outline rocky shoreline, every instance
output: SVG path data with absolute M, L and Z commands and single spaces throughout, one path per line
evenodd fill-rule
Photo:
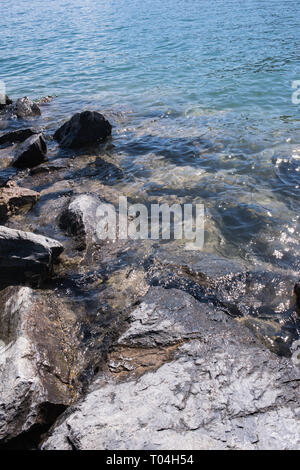
M 299 394 L 300 366 L 291 359 L 300 331 L 299 317 L 300 291 L 297 277 L 283 272 L 262 271 L 209 253 L 175 253 L 158 245 L 144 248 L 143 242 L 129 240 L 99 242 L 95 236 L 95 212 L 101 199 L 115 205 L 119 194 L 113 183 L 122 179 L 124 170 L 96 149 L 111 140 L 112 124 L 101 114 L 91 110 L 76 114 L 50 135 L 43 131 L 42 106 L 50 106 L 51 96 L 35 102 L 26 97 L 13 102 L 9 97 L 0 109 L 0 119 L 7 127 L 0 135 L 0 356 L 0 448 L 91 449 L 299 449 Z M 276 314 L 281 284 L 290 286 L 290 304 L 284 319 Z M 275 313 L 271 320 L 265 313 L 266 305 Z

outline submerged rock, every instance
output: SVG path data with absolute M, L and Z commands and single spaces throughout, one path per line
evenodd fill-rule
M 50 103 L 54 98 L 54 96 L 49 95 L 44 97 L 43 97 L 38 100 L 37 103 L 38 105 L 42 105 Z
M 0 145 L 7 144 L 21 143 L 23 142 L 30 137 L 38 133 L 37 131 L 31 128 L 27 128 L 25 129 L 21 129 L 9 132 L 4 134 L 0 136 Z
M 46 161 L 47 161 L 46 152 L 47 154 L 47 147 L 46 143 L 42 134 L 37 134 L 30 137 L 24 141 L 16 151 L 15 157 L 13 162 L 13 166 L 20 169 L 31 168 L 36 166 Z
M 2 444 L 39 426 L 46 425 L 51 425 L 56 418 L 72 401 L 76 395 L 72 383 L 73 370 L 76 366 L 76 355 L 74 335 L 75 316 L 61 302 L 54 298 L 51 292 L 39 293 L 27 287 L 8 287 L 0 292 L 0 440 Z
M 31 233 L 12 229 L 0 225 L 0 283 L 7 285 L 14 285 L 18 283 L 32 282 L 37 283 L 45 279 L 51 274 L 53 263 L 63 251 L 63 246 L 55 240 Z
M 22 209 L 27 210 L 31 209 L 34 204 L 39 200 L 40 194 L 34 191 L 24 188 L 19 187 L 16 183 L 12 181 L 8 181 L 4 186 L 0 188 L 0 220 L 5 219 L 11 215 L 18 212 Z
M 0 102 L 0 110 L 2 110 L 6 108 L 6 106 L 8 106 L 12 104 L 14 102 L 6 95 L 5 94 L 5 98 L 6 99 L 2 100 L 6 102 Z
M 290 361 L 276 356 L 258 344 L 246 328 L 217 311 L 202 304 L 187 294 L 174 289 L 153 288 L 128 319 L 129 327 L 117 343 L 108 363 L 111 372 L 99 376 L 91 387 L 89 393 L 62 416 L 43 444 L 42 449 L 138 450 L 223 449 L 300 449 L 300 439 L 297 431 L 299 420 L 299 372 Z
M 60 227 L 71 236 L 74 236 L 78 243 L 77 248 L 84 249 L 86 248 L 88 244 L 94 243 L 98 241 L 96 230 L 97 224 L 96 215 L 97 209 L 100 203 L 100 199 L 95 196 L 87 194 L 83 194 L 73 198 L 71 201 L 63 211 L 60 217 L 59 222 Z
M 61 147 L 70 148 L 78 148 L 99 143 L 107 138 L 111 133 L 112 126 L 104 117 L 103 115 L 97 112 L 86 111 L 75 115 L 54 133 L 54 139 L 59 142 Z
M 41 116 L 41 112 L 39 106 L 27 97 L 23 97 L 25 98 L 19 98 L 16 102 L 14 106 L 14 113 L 18 118 L 25 119 L 29 117 Z

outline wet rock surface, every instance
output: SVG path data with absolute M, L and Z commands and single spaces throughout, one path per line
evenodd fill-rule
M 60 217 L 59 222 L 60 227 L 67 233 L 75 238 L 78 249 L 84 249 L 90 244 L 99 242 L 96 231 L 97 229 L 97 210 L 101 201 L 99 197 L 87 194 L 83 194 L 73 198 L 63 211 Z
M 3 102 L 0 103 L 0 110 L 6 109 L 5 108 L 13 103 L 13 102 L 6 94 L 5 97 L 2 95 L 4 99 L 3 98 Z
M 0 145 L 8 144 L 21 143 L 23 142 L 30 137 L 38 133 L 35 129 L 31 128 L 27 128 L 25 129 L 21 129 L 5 133 L 4 134 L 0 136 Z
M 54 139 L 58 141 L 61 147 L 70 148 L 79 148 L 96 144 L 106 139 L 111 133 L 112 126 L 100 113 L 88 111 L 84 111 L 75 115 L 54 133 Z
M 43 444 L 42 449 L 120 449 L 124 450 L 143 449 L 149 450 L 174 449 L 296 449 L 300 446 L 299 436 L 296 430 L 299 422 L 299 371 L 286 359 L 281 359 L 262 347 L 245 328 L 214 309 L 209 311 L 192 297 L 174 289 L 170 291 L 160 288 L 153 288 L 138 308 L 129 316 L 129 327 L 117 343 L 107 372 L 100 375 L 91 387 L 89 393 L 65 414 L 60 419 Z
M 47 154 L 47 146 L 44 138 L 42 134 L 37 134 L 30 137 L 24 141 L 16 151 L 15 156 L 13 163 L 13 166 L 20 169 L 31 168 L 37 166 L 43 162 L 47 161 L 46 152 Z
M 32 208 L 33 206 L 38 200 L 40 196 L 37 192 L 24 188 L 19 187 L 16 183 L 12 181 L 8 181 L 4 186 L 0 187 L 0 220 L 4 220 L 13 214 L 17 213 L 21 211 L 24 213 Z
M 13 284 L 21 282 L 38 283 L 47 278 L 50 274 L 52 269 L 53 263 L 63 251 L 63 246 L 55 240 L 37 234 L 11 229 L 0 225 L 0 283 L 5 284 Z
M 76 395 L 76 391 L 72 383 L 72 377 L 76 367 L 75 354 L 73 348 L 76 344 L 73 339 L 75 318 L 73 313 L 64 306 L 62 302 L 51 298 L 51 292 L 39 293 L 27 287 L 8 287 L 0 291 L 0 439 L 2 444 L 38 426 L 45 425 L 52 414 L 54 418 L 64 410 L 72 401 Z

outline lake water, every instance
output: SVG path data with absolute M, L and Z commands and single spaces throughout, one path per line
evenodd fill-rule
M 52 0 L 48 2 L 37 0 L 0 0 L 0 78 L 6 83 L 8 95 L 14 98 L 26 95 L 36 98 L 46 95 L 58 95 L 44 113 L 48 130 L 56 129 L 59 123 L 76 111 L 91 109 L 102 111 L 114 123 L 112 157 L 124 170 L 126 177 L 119 185 L 119 189 L 141 201 L 178 202 L 204 202 L 206 211 L 205 251 L 237 259 L 269 272 L 283 272 L 296 277 L 300 269 L 299 244 L 300 220 L 300 104 L 292 104 L 292 82 L 300 79 L 300 2 L 296 0 L 151 0 Z M 288 310 L 293 284 L 278 296 L 279 310 Z

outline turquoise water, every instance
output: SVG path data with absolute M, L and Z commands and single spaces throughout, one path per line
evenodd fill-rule
M 262 263 L 298 273 L 300 267 L 299 254 L 300 116 L 300 105 L 291 104 L 292 82 L 300 79 L 300 2 L 292 0 L 163 0 L 117 0 L 51 0 L 47 2 L 39 0 L 0 0 L 0 78 L 5 81 L 8 94 L 15 98 L 25 95 L 36 98 L 46 95 L 58 95 L 44 113 L 49 131 L 57 128 L 58 123 L 76 111 L 94 108 L 105 113 L 114 123 L 112 156 L 125 170 L 126 177 L 120 188 L 142 200 L 193 202 L 204 201 L 207 213 L 205 249 L 256 263 Z

